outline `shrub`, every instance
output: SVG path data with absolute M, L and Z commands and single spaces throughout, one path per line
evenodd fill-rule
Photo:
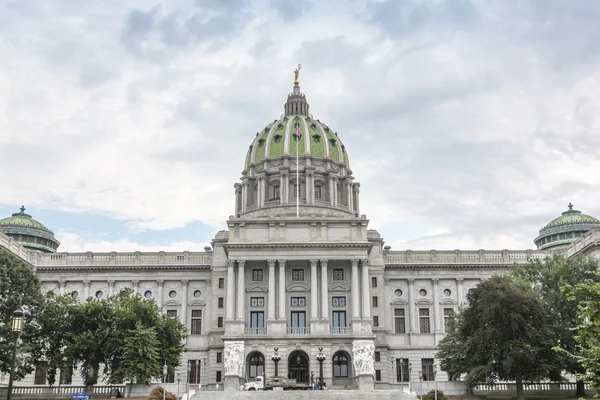
M 435 400 L 435 392 L 436 391 L 432 390 L 426 394 L 423 398 L 423 400 Z M 441 390 L 437 390 L 437 400 L 449 400 L 447 396 Z
M 155 386 L 152 390 L 149 396 L 148 400 L 163 400 L 163 387 L 159 386 Z M 174 393 L 170 392 L 166 392 L 166 400 L 178 400 L 177 397 Z

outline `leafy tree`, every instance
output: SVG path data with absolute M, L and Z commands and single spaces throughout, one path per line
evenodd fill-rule
M 556 353 L 552 349 L 552 342 L 548 327 L 548 319 L 544 308 L 536 295 L 514 284 L 509 277 L 496 276 L 481 283 L 467 295 L 469 305 L 461 311 L 450 327 L 450 331 L 440 343 L 438 352 L 441 368 L 454 376 L 466 375 L 466 382 L 469 388 L 481 383 L 492 383 L 498 380 L 515 380 L 517 388 L 517 399 L 523 400 L 523 382 L 533 381 L 547 376 L 549 370 L 555 362 Z
M 43 302 L 39 282 L 31 266 L 10 252 L 0 248 L 0 373 L 9 374 L 11 369 L 13 340 L 11 329 L 12 314 L 18 309 L 24 313 L 25 322 L 18 348 L 18 360 L 15 372 L 15 379 L 21 379 L 27 374 L 32 372 L 36 361 L 40 355 L 39 339 L 40 329 L 37 319 L 40 314 L 40 309 Z
M 159 357 L 159 353 L 160 343 L 158 342 L 156 332 L 154 328 L 146 328 L 138 321 L 134 330 L 130 330 L 124 342 L 123 355 L 120 361 L 119 369 L 113 373 L 113 378 L 119 381 L 129 381 L 139 383 L 150 384 L 151 378 L 161 376 L 161 361 Z
M 511 274 L 519 284 L 529 288 L 539 296 L 548 314 L 552 317 L 548 320 L 555 343 L 560 343 L 560 348 L 564 349 L 556 359 L 557 363 L 553 369 L 550 378 L 554 380 L 561 380 L 560 371 L 566 371 L 572 374 L 582 374 L 585 370 L 578 358 L 570 355 L 576 353 L 575 327 L 578 323 L 578 305 L 584 299 L 577 292 L 573 292 L 569 295 L 561 289 L 566 286 L 571 287 L 587 279 L 593 278 L 598 282 L 600 278 L 593 273 L 598 270 L 598 262 L 592 258 L 581 256 L 567 258 L 558 253 L 543 260 L 531 260 L 527 264 L 513 267 Z M 578 380 L 576 396 L 585 396 L 583 380 Z
M 569 286 L 564 287 L 570 301 L 577 299 L 581 299 L 578 306 L 578 324 L 575 329 L 576 333 L 574 339 L 576 344 L 575 349 L 575 353 L 570 353 L 561 347 L 558 350 L 562 353 L 572 357 L 581 365 L 585 372 L 581 375 L 592 384 L 592 386 L 600 390 L 600 284 L 598 280 L 600 273 L 595 273 L 595 279 L 588 279 L 578 284 L 575 287 Z

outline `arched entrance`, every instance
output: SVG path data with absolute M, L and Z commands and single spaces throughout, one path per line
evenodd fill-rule
M 351 359 L 348 353 L 344 351 L 339 351 L 333 354 L 332 361 L 332 383 L 335 385 L 345 385 L 349 386 L 352 385 L 352 368 Z
M 264 372 L 265 360 L 263 355 L 259 352 L 253 352 L 248 355 L 247 362 L 247 377 L 249 381 L 255 380 L 256 376 L 263 376 Z
M 307 355 L 302 351 L 297 350 L 291 353 L 288 359 L 288 378 L 292 379 L 296 379 L 296 382 L 301 383 L 309 383 L 310 379 L 309 364 L 309 360 Z

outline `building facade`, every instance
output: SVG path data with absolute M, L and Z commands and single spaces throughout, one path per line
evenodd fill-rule
M 23 211 L 0 221 L 0 245 L 27 261 L 35 269 L 44 289 L 81 298 L 110 296 L 127 287 L 156 302 L 163 312 L 180 319 L 188 330 L 187 351 L 180 363 L 187 382 L 215 388 L 217 384 L 235 390 L 242 381 L 275 374 L 274 356 L 278 357 L 278 375 L 309 383 L 320 374 L 321 358 L 324 382 L 332 388 L 423 388 L 435 381 L 438 388 L 453 393 L 463 389 L 436 366 L 436 346 L 443 337 L 448 319 L 466 300 L 466 294 L 481 281 L 533 258 L 544 258 L 557 248 L 569 255 L 582 253 L 600 257 L 600 221 L 570 209 L 543 229 L 535 240 L 538 250 L 396 251 L 387 246 L 377 231 L 368 229 L 369 221 L 360 208 L 360 184 L 355 181 L 346 149 L 336 132 L 310 114 L 307 100 L 296 83 L 284 106 L 284 115 L 265 126 L 250 143 L 240 181 L 234 185 L 234 213 L 227 221 L 227 230 L 216 233 L 211 245 L 200 252 L 143 252 L 75 253 L 56 252 L 59 243 L 48 229 Z M 22 381 L 22 385 L 46 384 L 42 362 L 36 373 Z

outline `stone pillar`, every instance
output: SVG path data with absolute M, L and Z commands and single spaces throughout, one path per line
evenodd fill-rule
M 84 286 L 83 297 L 84 302 L 90 295 L 89 291 L 90 287 L 90 281 L 88 280 L 84 280 L 83 283 Z
M 337 177 L 334 176 L 333 179 L 333 199 L 334 197 L 333 206 L 337 207 L 339 203 L 338 193 L 337 189 L 338 187 L 338 181 Z
M 280 169 L 280 179 L 279 192 L 280 204 L 284 204 L 284 186 L 285 182 L 284 175 Z
M 456 278 L 457 286 L 457 302 L 459 306 L 463 304 L 464 304 L 465 300 L 464 293 L 463 278 Z
M 227 299 L 226 312 L 226 319 L 230 320 L 234 320 L 234 310 L 235 292 L 234 271 L 234 267 L 235 261 L 229 259 L 227 269 L 227 282 L 226 295 Z
M 237 216 L 241 211 L 241 186 L 238 182 L 234 185 L 235 191 L 235 215 Z
M 330 320 L 329 316 L 328 281 L 328 272 L 327 268 L 328 260 L 322 258 L 321 263 L 321 318 L 325 320 Z
M 246 181 L 242 182 L 242 198 L 241 211 L 244 212 L 245 212 L 247 207 L 248 187 L 248 183 L 249 182 Z
M 365 259 L 361 261 L 362 267 L 362 278 L 361 282 L 362 288 L 362 303 L 363 307 L 362 316 L 363 320 L 370 320 L 371 317 L 370 312 L 370 301 L 369 297 L 370 293 L 369 288 L 369 259 Z
M 163 310 L 164 300 L 164 280 L 158 280 L 156 281 L 157 285 L 157 292 L 158 292 L 156 300 L 158 306 L 161 311 Z
M 432 278 L 433 288 L 433 307 L 434 329 L 434 333 L 442 333 L 441 315 L 441 311 L 439 301 L 439 278 Z
M 275 298 L 276 294 L 275 285 L 275 268 L 276 260 L 268 260 L 269 271 L 268 284 L 268 315 L 267 320 L 275 320 L 275 303 L 276 305 Z
M 310 320 L 314 320 L 318 319 L 318 295 L 317 268 L 318 260 L 314 259 L 310 260 L 311 272 L 311 298 L 310 296 L 311 305 L 310 310 L 311 308 Z
M 279 266 L 279 312 L 278 319 L 282 321 L 286 320 L 286 279 L 285 275 L 286 260 L 278 260 Z
M 360 203 L 359 199 L 360 189 L 360 185 L 361 184 L 358 183 L 354 184 L 354 190 L 356 194 L 356 197 L 354 203 L 355 213 L 358 214 L 360 213 Z
M 245 320 L 245 300 L 246 296 L 245 289 L 245 260 L 237 260 L 238 268 L 238 279 L 237 296 L 238 294 L 237 301 L 237 319 L 243 321 Z
M 108 296 L 110 296 L 114 295 L 115 280 L 109 280 L 108 283 Z
M 66 281 L 62 279 L 60 280 L 59 281 L 59 295 L 63 295 L 65 294 L 66 282 Z
M 410 278 L 408 281 L 409 290 L 408 288 L 408 307 L 409 329 L 409 333 L 417 332 L 416 325 L 416 321 L 417 317 L 415 312 L 414 297 L 415 299 L 414 286 L 414 279 Z
M 183 325 L 186 327 L 186 331 L 187 331 L 188 325 L 187 307 L 188 303 L 188 285 L 189 281 L 187 280 L 182 280 L 181 283 L 181 314 L 180 319 Z
M 336 189 L 334 186 L 333 176 L 332 178 L 330 175 L 329 180 L 329 186 L 330 202 L 331 206 L 334 206 L 335 196 Z
M 134 295 L 135 294 L 139 293 L 139 280 L 132 280 L 132 287 L 134 291 Z
M 347 200 L 348 210 L 351 212 L 353 212 L 353 198 L 352 200 L 353 194 L 352 187 L 352 183 L 349 179 L 346 185 L 346 190 Z
M 360 308 L 359 277 L 358 266 L 359 260 L 357 259 L 351 259 L 351 266 L 352 269 L 351 274 L 351 290 L 352 312 L 352 319 L 360 319 Z

